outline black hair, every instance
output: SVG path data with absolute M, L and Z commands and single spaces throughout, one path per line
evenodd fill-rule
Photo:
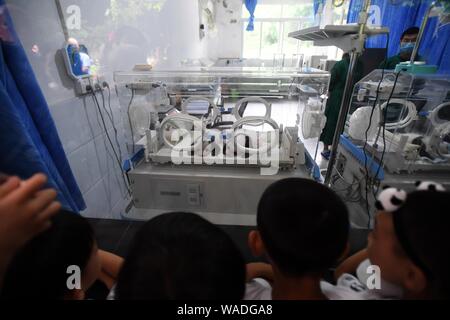
M 135 236 L 118 277 L 116 292 L 117 299 L 130 300 L 241 300 L 245 291 L 245 263 L 240 252 L 232 240 L 223 230 L 195 214 L 182 212 L 176 212 L 158 216 L 145 223 Z
M 89 53 L 87 48 L 84 44 L 81 44 L 80 46 L 79 44 L 80 52 L 86 53 L 85 54 L 89 55 Z
M 411 27 L 405 30 L 402 34 L 400 38 L 402 40 L 405 36 L 406 35 L 414 35 L 419 33 L 420 29 L 418 27 L 414 26 L 412 27 Z
M 294 277 L 310 274 L 321 274 L 334 265 L 344 252 L 347 244 L 349 231 L 349 220 L 346 206 L 338 196 L 330 189 L 323 185 L 311 180 L 296 178 L 290 178 L 274 182 L 263 194 L 258 206 L 257 221 L 258 228 L 268 255 L 272 261 L 284 275 Z
M 416 191 L 409 194 L 405 202 L 401 208 L 393 213 L 393 219 L 396 235 L 404 252 L 426 275 L 429 282 L 430 291 L 434 298 L 450 298 L 450 244 L 447 236 L 450 229 L 450 192 L 428 191 Z
M 16 254 L 7 269 L 0 295 L 1 299 L 40 299 L 63 300 L 67 291 L 67 279 L 71 275 L 67 273 L 67 268 L 72 265 L 79 266 L 82 273 L 89 260 L 95 243 L 93 230 L 86 219 L 75 213 L 62 210 L 52 218 L 52 224 L 49 229 L 32 239 L 21 249 Z

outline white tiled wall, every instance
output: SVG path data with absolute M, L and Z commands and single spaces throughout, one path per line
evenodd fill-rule
M 74 97 L 64 101 L 51 105 L 50 109 L 53 116 L 68 159 L 88 208 L 82 214 L 88 217 L 120 219 L 129 202 L 126 187 L 119 166 L 104 130 L 98 109 L 91 97 Z M 115 126 L 118 132 L 118 138 L 123 158 L 126 150 L 124 143 L 122 122 L 119 117 L 115 117 Z M 118 154 L 119 150 L 117 145 L 112 124 L 102 108 L 101 109 L 108 131 L 111 140 Z M 118 106 L 117 99 L 113 98 L 111 102 L 113 112 L 117 114 Z
M 91 96 L 77 97 L 74 92 L 73 82 L 66 74 L 61 55 L 59 51 L 65 43 L 54 0 L 8 0 L 7 5 L 13 19 L 13 23 L 34 70 L 39 83 L 48 103 L 67 157 L 86 203 L 87 209 L 81 213 L 88 217 L 121 219 L 123 212 L 129 201 L 125 184 L 121 171 L 110 146 L 103 127 L 98 109 Z M 111 80 L 112 95 L 111 103 L 123 158 L 127 150 L 124 144 L 122 120 L 119 115 L 119 104 L 115 96 L 114 85 Z M 102 109 L 108 131 L 117 151 L 112 123 Z M 30 49 L 35 43 L 40 47 L 42 53 L 39 57 L 32 54 Z M 102 103 L 101 95 L 98 95 L 99 102 Z M 109 94 L 105 90 L 105 98 Z

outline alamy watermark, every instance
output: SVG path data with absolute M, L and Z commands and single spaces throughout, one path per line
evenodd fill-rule
M 81 8 L 77 5 L 69 5 L 66 9 L 67 18 L 66 19 L 66 25 L 68 30 L 81 30 L 81 21 L 82 23 L 81 16 Z
M 381 270 L 379 266 L 375 265 L 369 265 L 366 270 L 366 274 L 369 275 L 367 279 L 365 284 L 368 289 L 372 290 L 377 289 L 375 290 L 380 290 L 381 288 Z
M 66 273 L 69 275 L 66 281 L 66 285 L 68 290 L 80 290 L 81 288 L 81 269 L 79 266 L 75 265 L 71 265 L 67 267 Z
M 280 135 L 279 130 L 265 131 L 258 131 L 241 129 L 237 129 L 233 131 L 222 131 L 215 129 L 211 129 L 207 130 L 205 135 L 202 126 L 202 121 L 194 121 L 194 130 L 190 130 L 182 128 L 174 128 L 170 133 L 170 141 L 173 142 L 171 153 L 171 161 L 176 165 L 185 164 L 230 165 L 236 164 L 241 165 L 245 164 L 259 166 L 261 175 L 274 175 L 278 173 L 280 165 Z

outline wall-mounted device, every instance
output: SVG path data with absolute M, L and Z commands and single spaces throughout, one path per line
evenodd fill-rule
M 64 58 L 66 69 L 70 78 L 74 80 L 75 86 L 75 90 L 78 95 L 84 95 L 92 92 L 92 87 L 95 91 L 99 84 L 102 82 L 94 72 L 94 65 L 86 47 L 82 44 L 78 44 L 78 41 L 71 37 L 61 51 Z

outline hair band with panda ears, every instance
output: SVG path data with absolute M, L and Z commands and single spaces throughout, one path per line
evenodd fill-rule
M 397 211 L 403 205 L 406 200 L 407 196 L 407 192 L 401 189 L 385 186 L 383 190 L 379 195 L 375 204 L 376 209 L 381 211 L 392 212 Z M 417 181 L 415 184 L 416 190 L 421 191 L 429 191 L 444 192 L 447 190 L 441 184 L 430 181 Z

